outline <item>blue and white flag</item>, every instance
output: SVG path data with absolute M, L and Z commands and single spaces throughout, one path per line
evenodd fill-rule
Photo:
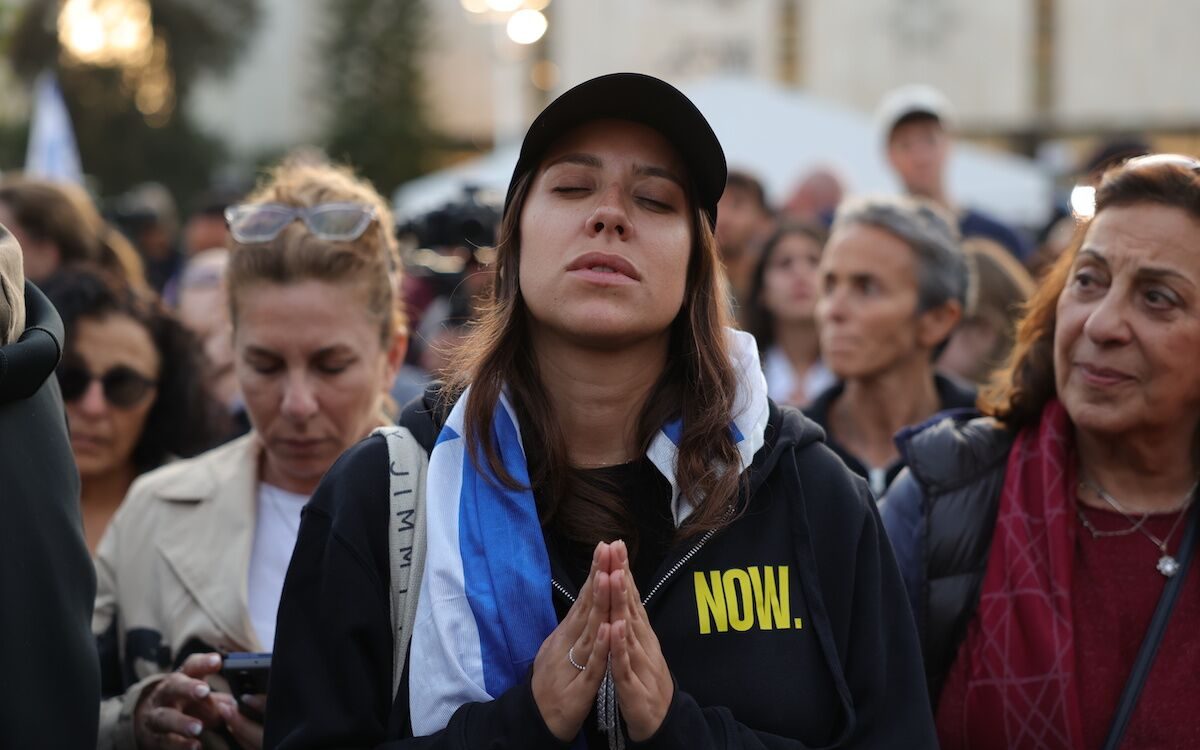
M 460 705 L 494 699 L 525 677 L 543 641 L 558 624 L 552 598 L 550 566 L 533 495 L 529 490 L 510 490 L 493 477 L 484 457 L 473 463 L 466 455 L 464 420 L 470 389 L 466 390 L 452 410 L 431 454 L 427 485 L 427 555 L 412 640 L 410 660 L 410 705 L 413 733 L 423 737 L 444 728 Z M 738 384 L 731 426 L 739 450 L 740 472 L 745 470 L 764 441 L 768 412 L 766 389 L 753 336 L 729 329 L 727 333 Z M 528 487 L 529 477 L 516 414 L 505 395 L 493 416 L 492 436 L 504 467 L 517 482 Z M 681 497 L 675 475 L 677 444 L 683 427 L 678 421 L 665 425 L 653 439 L 646 455 L 672 484 L 672 509 L 677 527 L 689 516 L 693 505 Z
M 68 110 L 55 77 L 52 72 L 44 72 L 38 76 L 34 86 L 31 124 L 24 173 L 29 176 L 65 183 L 82 184 L 82 172 L 79 155 Z

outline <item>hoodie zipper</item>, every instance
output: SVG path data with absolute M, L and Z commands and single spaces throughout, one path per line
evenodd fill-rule
M 642 599 L 642 606 L 645 607 L 652 597 L 693 557 L 697 554 L 700 550 L 716 533 L 717 529 L 709 529 L 697 542 L 692 548 L 671 566 L 668 570 Z M 576 603 L 577 596 L 571 594 L 569 590 L 557 580 L 552 578 L 552 586 L 572 604 Z

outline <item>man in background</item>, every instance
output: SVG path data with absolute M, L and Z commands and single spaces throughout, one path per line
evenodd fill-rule
M 11 233 L 0 225 L 0 515 L 0 646 L 0 658 L 6 687 L 0 705 L 0 746 L 18 748 L 95 748 L 98 724 L 99 666 L 90 626 L 96 587 L 95 572 L 84 541 L 79 500 L 79 480 L 71 452 L 61 394 L 55 374 L 64 336 L 63 323 L 54 308 L 36 287 L 24 281 L 21 249 Z
M 767 204 L 764 187 L 756 177 L 746 172 L 733 170 L 729 172 L 725 190 L 719 201 L 715 233 L 724 266 L 735 313 L 740 319 L 750 303 L 748 296 L 762 241 L 770 234 L 774 217 Z
M 984 237 L 998 243 L 1023 262 L 1031 255 L 1033 249 L 1030 241 L 1003 223 L 975 209 L 958 205 L 948 193 L 946 181 L 947 167 L 952 145 L 953 114 L 949 101 L 936 89 L 923 85 L 908 85 L 890 92 L 881 102 L 877 116 L 885 141 L 887 160 L 909 194 L 932 201 L 950 212 L 957 219 L 959 232 L 963 238 Z

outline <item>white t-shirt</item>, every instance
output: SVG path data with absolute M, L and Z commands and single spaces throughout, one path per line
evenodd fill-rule
M 837 378 L 819 360 L 813 363 L 806 372 L 802 384 L 799 383 L 794 369 L 781 348 L 773 345 L 765 353 L 763 360 L 764 375 L 767 382 L 768 394 L 776 403 L 804 406 L 811 402 L 825 390 L 835 384 Z M 804 400 L 798 402 L 797 397 L 802 395 Z
M 277 613 L 286 572 L 298 535 L 302 509 L 309 499 L 306 495 L 296 494 L 260 481 L 257 498 L 257 519 L 248 575 L 248 605 L 251 622 L 263 648 L 269 651 L 273 650 Z

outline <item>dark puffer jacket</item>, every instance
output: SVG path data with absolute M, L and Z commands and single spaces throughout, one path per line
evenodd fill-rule
M 930 696 L 935 706 L 947 671 L 952 663 L 978 604 L 1013 435 L 991 419 L 960 414 L 944 417 L 900 432 L 895 441 L 907 467 L 890 488 L 879 509 L 893 547 L 917 621 Z

